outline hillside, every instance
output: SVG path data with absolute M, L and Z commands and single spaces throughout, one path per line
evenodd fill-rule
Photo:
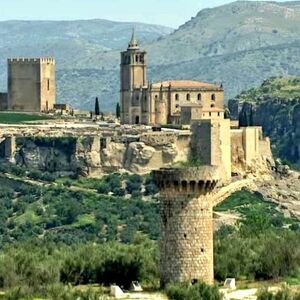
M 147 290 L 154 291 L 159 287 L 159 249 L 157 240 L 160 236 L 159 221 L 159 203 L 156 189 L 151 178 L 125 174 L 112 174 L 98 178 L 57 178 L 53 173 L 36 171 L 1 162 L 0 167 L 0 184 L 4 187 L 0 191 L 0 222 L 1 226 L 0 235 L 0 289 L 6 293 L 2 299 L 99 299 L 100 295 L 107 296 L 110 284 L 118 284 L 127 290 L 133 280 L 138 280 Z M 214 218 L 218 219 L 220 215 L 236 215 L 235 221 L 228 225 L 221 225 L 215 233 L 214 240 L 214 264 L 215 278 L 219 283 L 230 277 L 237 278 L 239 285 L 254 281 L 271 280 L 265 283 L 284 282 L 291 284 L 299 284 L 300 280 L 299 268 L 300 256 L 296 250 L 299 245 L 300 239 L 299 219 L 286 208 L 287 197 L 276 202 L 271 199 L 265 200 L 261 194 L 243 190 L 232 195 L 224 202 L 215 208 Z M 190 296 L 182 299 L 192 299 Z
M 196 79 L 215 82 L 223 82 L 226 92 L 226 98 L 230 99 L 242 91 L 257 85 L 270 76 L 300 75 L 300 65 L 299 61 L 300 51 L 300 1 L 280 3 L 273 2 L 239 1 L 226 5 L 200 11 L 196 16 L 173 32 L 170 28 L 147 25 L 137 25 L 137 35 L 144 49 L 148 51 L 149 79 L 155 81 L 171 79 Z M 119 51 L 124 49 L 129 38 L 132 24 L 92 20 L 88 21 L 50 23 L 22 22 L 9 27 L 7 23 L 0 23 L 0 57 L 3 62 L 6 56 L 22 55 L 56 55 L 58 63 L 58 102 L 70 102 L 76 106 L 92 108 L 94 95 L 100 95 L 103 109 L 112 110 L 119 97 Z M 2 82 L 0 86 L 5 87 L 5 70 L 3 64 L 0 68 Z M 15 43 L 15 36 L 20 38 L 21 48 Z M 28 39 L 33 43 L 28 46 Z
M 0 22 L 0 90 L 6 90 L 6 59 L 9 57 L 22 57 L 53 56 L 57 59 L 58 81 L 58 102 L 65 101 L 72 103 L 76 103 L 80 106 L 82 102 L 88 102 L 88 98 L 111 89 L 101 77 L 104 69 L 111 69 L 111 66 L 118 67 L 118 63 L 116 64 L 119 55 L 115 56 L 112 64 L 108 60 L 110 55 L 109 53 L 115 49 L 122 49 L 126 47 L 133 28 L 141 41 L 145 43 L 153 41 L 162 36 L 170 33 L 174 30 L 164 26 L 136 23 L 116 22 L 105 20 L 81 20 L 77 21 L 10 21 Z M 96 77 L 90 86 L 85 84 L 77 85 L 76 80 L 78 72 L 80 77 Z M 85 70 L 86 66 L 82 62 L 86 60 L 92 61 L 92 70 Z M 70 74 L 68 70 L 72 70 Z
M 253 119 L 254 123 L 263 126 L 264 134 L 270 137 L 272 142 L 274 153 L 281 158 L 287 160 L 299 169 L 300 163 L 300 101 L 300 77 L 280 77 L 278 78 L 271 78 L 263 82 L 260 87 L 251 89 L 243 92 L 234 99 L 229 101 L 229 108 L 232 114 L 232 117 L 236 119 L 240 118 L 240 122 L 247 122 L 251 119 L 250 115 L 253 115 Z

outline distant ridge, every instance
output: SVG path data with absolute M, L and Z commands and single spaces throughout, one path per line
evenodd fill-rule
M 201 10 L 197 15 L 174 31 L 174 29 L 153 25 L 111 22 L 107 20 L 88 20 L 82 21 L 45 23 L 31 22 L 25 25 L 21 22 L 10 23 L 0 22 L 0 86 L 4 89 L 6 84 L 5 73 L 5 58 L 13 56 L 55 56 L 57 60 L 58 102 L 68 102 L 78 107 L 92 109 L 94 96 L 98 95 L 104 109 L 113 111 L 115 104 L 119 98 L 119 65 L 120 49 L 124 49 L 127 45 L 133 25 L 136 27 L 137 35 L 143 47 L 148 53 L 149 78 L 152 82 L 167 80 L 196 80 L 223 83 L 227 99 L 232 98 L 243 90 L 259 85 L 265 79 L 272 76 L 300 75 L 300 1 L 284 2 L 239 1 L 213 8 Z

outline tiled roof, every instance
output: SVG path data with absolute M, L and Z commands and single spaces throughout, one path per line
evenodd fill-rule
M 185 80 L 169 80 L 171 81 L 166 81 L 154 83 L 152 86 L 154 88 L 159 88 L 162 86 L 166 88 L 170 86 L 174 88 L 203 88 L 216 89 L 220 89 L 220 87 L 218 85 L 210 83 L 197 81 Z

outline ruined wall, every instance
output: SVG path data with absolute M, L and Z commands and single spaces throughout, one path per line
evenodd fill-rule
M 271 146 L 269 138 L 262 137 L 262 131 L 261 127 L 246 127 L 248 128 L 232 129 L 231 132 L 231 150 L 232 168 L 232 172 L 236 174 L 245 175 L 247 174 L 253 176 L 268 176 L 270 173 L 270 168 L 274 163 L 273 156 L 271 150 Z
M 193 138 L 191 131 L 161 132 L 148 132 L 137 134 L 120 135 L 116 134 L 108 136 L 99 134 L 95 135 L 83 134 L 78 136 L 66 135 L 59 138 L 54 136 L 50 137 L 45 132 L 42 136 L 36 135 L 26 136 L 26 129 L 20 128 L 17 132 L 22 135 L 23 144 L 17 143 L 15 152 L 11 154 L 11 158 L 19 164 L 40 169 L 52 169 L 64 171 L 75 171 L 79 168 L 84 175 L 94 176 L 109 172 L 116 172 L 124 170 L 141 174 L 145 174 L 163 167 L 169 167 L 179 162 L 184 162 L 191 158 L 197 157 L 202 164 L 219 166 L 223 166 L 223 180 L 230 178 L 231 172 L 241 175 L 260 172 L 267 172 L 267 164 L 273 161 L 269 139 L 263 138 L 259 133 L 259 129 L 250 131 L 242 129 L 229 130 L 229 120 L 224 120 L 217 122 L 210 120 L 200 121 L 200 132 L 198 127 Z M 74 140 L 74 145 L 62 147 L 61 143 L 52 143 L 56 140 L 69 138 Z M 246 150 L 245 145 L 249 148 L 246 161 Z M 193 157 L 192 152 L 197 154 Z M 258 153 L 254 151 L 256 147 Z M 4 136 L 0 141 L 6 138 Z M 255 145 L 255 140 L 258 146 Z
M 245 153 L 243 145 L 243 130 L 241 129 L 233 129 L 235 130 L 231 130 L 231 150 L 232 168 L 232 172 L 236 174 L 241 172 L 241 170 L 244 170 L 246 162 L 245 161 Z

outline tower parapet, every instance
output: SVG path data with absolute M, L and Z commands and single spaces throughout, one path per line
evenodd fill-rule
M 204 167 L 192 168 L 172 168 L 174 169 L 167 168 L 158 170 L 154 172 L 157 185 L 162 193 L 166 193 L 170 190 L 174 190 L 177 192 L 188 192 L 194 194 L 204 195 L 210 192 L 215 188 L 218 183 L 219 179 L 219 169 L 215 167 L 211 166 L 202 166 Z
M 39 64 L 44 63 L 51 64 L 55 65 L 55 59 L 50 57 L 44 57 L 42 58 L 10 58 L 6 61 L 8 61 L 8 64 Z
M 209 284 L 213 283 L 214 279 L 213 266 L 213 202 L 212 192 L 219 182 L 219 168 L 212 166 L 197 167 L 178 169 L 161 169 L 154 172 L 154 178 L 160 190 L 161 195 L 160 200 L 161 230 L 162 235 L 161 246 L 161 272 L 161 285 L 164 286 L 171 282 L 193 282 L 201 280 Z

